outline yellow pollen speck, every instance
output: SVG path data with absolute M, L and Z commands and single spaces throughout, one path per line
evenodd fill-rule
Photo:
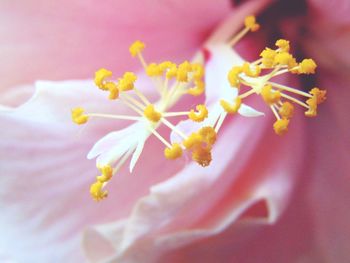
M 198 63 L 194 63 L 193 65 L 192 63 L 193 78 L 196 80 L 201 80 L 203 78 L 204 74 L 204 69 L 202 65 Z
M 301 74 L 314 74 L 316 69 L 317 65 L 314 61 L 315 60 L 309 59 L 305 59 L 299 64 L 298 73 Z
M 326 92 L 325 90 L 321 90 L 317 88 L 313 88 L 309 93 L 314 96 L 312 97 L 306 101 L 306 103 L 309 107 L 309 108 L 305 113 L 306 116 L 309 117 L 315 117 L 317 114 L 317 106 L 326 100 Z
M 94 81 L 96 86 L 103 90 L 107 90 L 108 89 L 105 85 L 105 79 L 112 76 L 112 72 L 106 69 L 102 68 L 95 72 L 95 77 Z
M 118 98 L 119 96 L 119 90 L 116 84 L 112 82 L 109 82 L 105 84 L 105 86 L 109 91 L 110 92 L 109 95 L 109 99 L 114 100 Z
M 113 173 L 113 168 L 111 166 L 107 165 L 106 166 L 100 167 L 99 170 L 101 171 L 101 175 L 96 177 L 97 181 L 98 181 L 102 183 L 109 181 L 112 177 Z
M 145 47 L 145 44 L 143 42 L 139 41 L 135 41 L 129 48 L 129 50 L 132 56 L 134 57 L 141 52 L 142 52 Z
M 259 66 L 255 66 L 252 71 L 252 68 L 250 64 L 251 63 L 245 62 L 243 65 L 242 69 L 245 74 L 250 77 L 257 77 L 259 76 L 261 72 L 261 68 Z
M 205 105 L 201 104 L 199 105 L 197 105 L 196 108 L 198 112 L 196 112 L 192 109 L 188 115 L 189 119 L 190 119 L 196 122 L 201 122 L 206 118 L 208 117 L 208 111 Z
M 163 70 L 161 66 L 154 63 L 152 63 L 148 65 L 146 69 L 146 74 L 151 77 L 161 76 L 163 74 Z
M 275 59 L 275 57 L 277 54 L 277 52 L 276 51 L 269 48 L 265 48 L 261 53 L 260 55 L 262 58 L 262 63 L 266 68 L 270 68 L 273 67 Z
M 282 118 L 287 119 L 293 118 L 292 117 L 294 112 L 294 106 L 289 102 L 284 102 L 280 108 L 279 110 L 279 114 L 280 114 Z
M 309 99 L 306 102 L 306 103 L 309 107 L 309 108 L 305 113 L 306 116 L 309 117 L 313 117 L 317 116 L 317 98 L 315 97 L 313 97 Z
M 192 159 L 202 166 L 208 166 L 212 160 L 211 153 L 212 146 L 215 142 L 217 137 L 217 135 L 213 127 L 207 126 L 201 128 L 198 132 L 192 133 L 187 139 L 183 141 L 183 145 L 188 149 L 192 151 Z
M 137 79 L 137 76 L 132 72 L 125 72 L 123 76 L 119 81 L 118 83 L 118 87 L 120 91 L 128 91 L 134 89 L 134 83 Z
M 73 122 L 79 125 L 86 123 L 88 120 L 88 116 L 84 114 L 84 109 L 80 107 L 79 107 L 72 109 L 71 114 L 71 115 Z
M 319 104 L 323 103 L 326 99 L 326 90 L 321 90 L 316 87 L 312 89 L 309 93 L 312 95 L 316 97 L 317 103 L 318 104 Z
M 159 68 L 163 71 L 165 71 L 165 70 L 170 68 L 175 64 L 170 61 L 165 61 L 159 64 Z
M 211 147 L 209 146 L 205 147 L 198 147 L 192 151 L 192 159 L 196 162 L 203 167 L 205 167 L 209 165 L 212 159 L 211 151 Z
M 186 149 L 191 149 L 196 146 L 200 145 L 202 142 L 202 136 L 200 134 L 196 133 L 192 133 L 187 139 L 183 141 L 183 145 L 184 145 Z
M 170 160 L 176 159 L 182 156 L 183 151 L 180 145 L 176 143 L 174 143 L 171 148 L 165 148 L 164 153 L 165 157 Z
M 254 32 L 258 30 L 259 30 L 260 26 L 260 25 L 256 23 L 256 19 L 255 16 L 251 15 L 252 16 L 247 16 L 245 19 L 244 23 L 246 28 L 250 29 L 250 31 Z
M 192 69 L 191 64 L 187 61 L 186 61 L 182 63 L 178 66 L 177 72 L 177 76 L 176 77 L 179 82 L 187 82 L 188 80 L 188 73 L 192 71 Z
M 166 73 L 166 78 L 169 79 L 175 78 L 177 75 L 177 68 L 176 64 L 172 64 L 169 68 L 167 72 Z
M 288 127 L 289 121 L 288 119 L 280 119 L 276 121 L 273 126 L 274 130 L 277 135 L 283 135 L 288 131 Z
M 193 83 L 196 85 L 196 86 L 187 90 L 187 93 L 193 96 L 198 96 L 202 94 L 203 94 L 203 93 L 205 89 L 205 85 L 203 81 L 197 80 Z
M 230 104 L 230 103 L 224 100 L 220 100 L 220 104 L 225 111 L 230 114 L 236 114 L 239 109 L 241 105 L 241 98 L 237 97 L 234 104 Z
M 96 201 L 100 201 L 104 199 L 108 196 L 108 192 L 102 190 L 103 186 L 103 183 L 99 181 L 97 181 L 91 185 L 90 188 L 90 193 L 94 200 Z
M 261 96 L 262 96 L 264 101 L 268 104 L 271 105 L 278 102 L 279 101 L 281 97 L 281 93 L 278 91 L 272 91 L 272 86 L 270 85 L 266 85 L 262 88 L 261 92 Z
M 292 68 L 298 65 L 295 59 L 290 53 L 286 52 L 279 52 L 281 53 L 277 53 L 274 59 L 274 65 L 277 65 L 288 66 L 288 68 Z
M 153 122 L 158 122 L 162 116 L 161 113 L 155 110 L 154 105 L 150 104 L 144 109 L 144 116 L 149 120 Z
M 202 136 L 203 141 L 207 143 L 208 145 L 212 145 L 216 142 L 217 134 L 214 128 L 210 126 L 206 126 L 202 128 L 198 131 L 198 134 Z
M 239 74 L 243 72 L 243 68 L 239 66 L 235 66 L 229 71 L 228 75 L 228 79 L 231 86 L 234 87 L 239 88 L 240 85 Z
M 284 52 L 289 52 L 290 48 L 290 46 L 289 41 L 288 41 L 284 39 L 280 39 L 276 41 L 275 45 L 278 47 L 279 47 L 280 50 Z

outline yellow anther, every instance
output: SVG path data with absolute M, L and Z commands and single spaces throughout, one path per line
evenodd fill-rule
M 291 103 L 287 102 L 284 102 L 280 108 L 279 110 L 279 114 L 280 114 L 282 118 L 286 119 L 290 119 L 293 115 L 294 111 L 294 107 Z
M 239 74 L 243 72 L 243 68 L 239 66 L 235 66 L 229 71 L 228 75 L 228 79 L 231 86 L 234 87 L 239 88 L 240 84 Z
M 263 99 L 267 104 L 271 105 L 278 102 L 279 101 L 281 97 L 281 93 L 278 91 L 272 91 L 272 86 L 270 85 L 266 85 L 262 88 L 261 92 L 261 95 Z
M 201 122 L 206 118 L 208 117 L 208 111 L 205 105 L 201 104 L 196 106 L 197 112 L 196 112 L 192 109 L 188 115 L 189 119 L 190 119 L 196 122 Z
M 158 65 L 154 63 L 152 63 L 148 65 L 146 69 L 146 74 L 151 77 L 161 76 L 163 73 L 163 72 L 162 68 Z
M 105 83 L 105 79 L 112 76 L 112 72 L 106 69 L 102 68 L 95 72 L 95 77 L 94 81 L 96 86 L 103 90 L 107 90 L 109 88 L 106 88 Z
M 255 16 L 251 15 L 252 16 L 247 16 L 245 19 L 244 23 L 246 28 L 247 28 L 251 31 L 254 32 L 258 30 L 259 30 L 260 26 L 257 22 L 256 24 L 256 20 Z
M 188 138 L 183 141 L 183 145 L 184 145 L 186 149 L 191 149 L 202 144 L 202 139 L 203 139 L 201 135 L 197 133 L 192 133 Z
M 206 127 L 202 127 L 198 132 L 198 134 L 202 136 L 202 140 L 207 143 L 207 144 L 211 146 L 212 145 L 216 142 L 217 136 L 217 134 L 214 128 L 210 126 L 204 126 Z
M 181 157 L 183 152 L 181 147 L 178 143 L 174 143 L 171 148 L 165 148 L 164 153 L 165 157 L 170 160 L 176 159 L 180 157 Z
M 134 84 L 137 79 L 137 76 L 132 72 L 125 72 L 123 76 L 119 81 L 118 83 L 118 87 L 120 91 L 128 91 L 134 89 Z
M 224 100 L 220 100 L 220 104 L 225 111 L 230 114 L 232 114 L 236 113 L 239 109 L 241 105 L 241 99 L 240 97 L 236 97 L 234 104 L 232 104 Z
M 176 64 L 172 64 L 166 73 L 166 78 L 169 79 L 175 78 L 177 75 L 177 68 Z
M 289 121 L 288 119 L 280 119 L 276 121 L 273 126 L 274 130 L 277 135 L 283 135 L 288 131 L 288 127 Z
M 111 166 L 107 165 L 106 166 L 100 167 L 99 168 L 99 169 L 101 173 L 101 175 L 96 177 L 97 181 L 98 181 L 102 183 L 109 181 L 112 177 L 113 173 L 113 168 Z
M 90 188 L 90 193 L 92 197 L 95 201 L 100 201 L 107 197 L 108 196 L 108 192 L 107 191 L 103 191 L 103 183 L 99 181 L 97 181 L 91 185 Z
M 260 54 L 260 55 L 262 58 L 262 63 L 266 68 L 270 68 L 273 67 L 275 59 L 275 57 L 277 54 L 277 52 L 276 51 L 269 48 L 265 48 Z
M 316 69 L 317 65 L 314 61 L 313 59 L 305 59 L 299 64 L 298 73 L 301 74 L 314 74 Z
M 317 104 L 319 104 L 323 103 L 326 99 L 326 90 L 321 90 L 316 87 L 312 89 L 309 93 L 315 97 L 316 97 Z
M 191 64 L 187 61 L 186 61 L 182 63 L 178 66 L 177 72 L 177 76 L 176 76 L 178 81 L 183 82 L 187 82 L 188 80 L 188 73 L 192 71 L 192 69 Z
M 304 112 L 307 117 L 315 117 L 317 114 L 317 107 L 318 105 L 326 100 L 326 90 L 321 90 L 317 88 L 313 88 L 309 93 L 314 96 L 312 97 L 306 101 L 306 103 L 309 107 L 308 111 Z
M 199 147 L 195 148 L 192 152 L 192 159 L 200 165 L 204 167 L 208 166 L 210 163 L 212 159 L 211 151 L 211 147 L 209 146 L 205 147 Z
M 306 103 L 309 107 L 309 108 L 305 113 L 306 116 L 309 117 L 315 117 L 317 114 L 317 105 L 325 101 L 326 97 L 325 98 L 326 92 L 325 90 L 320 90 L 317 88 L 313 88 L 310 92 L 313 96 L 306 101 Z
M 195 81 L 194 82 L 194 83 L 196 86 L 187 90 L 187 93 L 193 96 L 198 96 L 202 94 L 203 94 L 203 93 L 205 89 L 205 85 L 203 81 L 197 80 Z
M 204 74 L 205 70 L 204 72 L 204 68 L 201 64 L 197 63 L 193 63 L 195 64 L 192 64 L 193 78 L 196 80 L 201 80 L 203 78 Z
M 250 77 L 257 77 L 259 76 L 261 72 L 261 68 L 258 66 L 256 66 L 252 67 L 250 64 L 251 63 L 245 62 L 242 67 L 242 69 L 244 73 L 245 74 Z M 253 70 L 252 69 L 253 67 Z
M 309 107 L 309 108 L 305 113 L 306 116 L 309 117 L 315 117 L 317 114 L 317 106 L 318 106 L 317 102 L 317 98 L 315 96 L 311 98 L 306 101 L 306 103 Z
M 163 71 L 165 71 L 165 70 L 170 68 L 175 64 L 170 61 L 165 61 L 159 64 L 159 68 Z
M 147 119 L 153 122 L 158 122 L 162 116 L 161 113 L 155 110 L 154 105 L 150 104 L 144 109 L 144 114 Z
M 129 48 L 129 50 L 132 56 L 134 57 L 138 55 L 138 54 L 142 52 L 145 47 L 145 44 L 142 42 L 138 40 L 136 41 L 132 44 L 131 45 Z
M 86 123 L 88 120 L 88 116 L 84 114 L 84 109 L 80 107 L 78 107 L 71 110 L 71 115 L 73 122 L 79 125 Z
M 137 76 L 132 72 L 125 72 L 123 76 L 123 80 L 124 79 L 129 82 L 135 82 L 137 80 Z
M 281 53 L 277 53 L 274 59 L 274 65 L 277 65 L 288 66 L 288 68 L 292 68 L 298 65 L 295 59 L 290 53 L 286 52 L 279 52 Z
M 109 91 L 110 92 L 109 95 L 109 99 L 114 100 L 118 98 L 119 96 L 119 90 L 116 84 L 112 82 L 107 82 L 105 85 L 105 86 Z
M 290 44 L 289 44 L 290 42 L 284 39 L 280 39 L 276 41 L 275 45 L 283 52 L 289 52 L 290 48 Z
M 179 68 L 184 70 L 188 72 L 192 71 L 192 65 L 187 61 L 185 61 L 179 65 Z

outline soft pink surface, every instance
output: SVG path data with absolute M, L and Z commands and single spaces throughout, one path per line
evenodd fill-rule
M 89 225 L 113 222 L 110 226 L 103 225 L 85 232 L 84 246 L 90 259 L 94 261 L 110 255 L 115 262 L 242 262 L 345 262 L 349 257 L 350 234 L 348 201 L 349 197 L 349 119 L 347 106 L 350 60 L 344 50 L 350 43 L 349 38 L 348 1 L 326 1 L 314 0 L 310 2 L 308 34 L 300 41 L 304 49 L 320 63 L 319 87 L 328 89 L 328 101 L 321 108 L 319 117 L 309 121 L 304 129 L 301 111 L 293 121 L 290 134 L 281 138 L 273 135 L 270 115 L 261 119 L 234 118 L 226 124 L 215 149 L 213 164 L 207 170 L 189 162 L 163 162 L 162 145 L 154 139 L 149 140 L 133 175 L 128 174 L 126 166 L 109 186 L 110 194 L 108 199 L 98 205 L 92 202 L 87 190 L 96 173 L 95 163 L 84 158 L 95 141 L 109 131 L 122 127 L 126 124 L 98 122 L 80 130 L 69 121 L 69 108 L 79 105 L 101 111 L 124 111 L 119 107 L 108 103 L 95 89 L 90 81 L 54 82 L 37 82 L 37 97 L 13 111 L 9 109 L 0 113 L 1 128 L 0 149 L 1 184 L 0 197 L 1 217 L 0 260 L 2 254 L 19 262 L 83 262 L 80 245 L 82 232 Z M 128 45 L 135 39 L 143 39 L 148 43 L 147 56 L 155 60 L 159 58 L 187 58 L 202 42 L 217 22 L 229 12 L 229 1 L 170 1 L 106 1 L 98 6 L 92 1 L 5 1 L 0 2 L 0 34 L 8 36 L 0 39 L 0 57 L 4 66 L 0 67 L 1 82 L 2 102 L 10 106 L 17 105 L 25 99 L 34 87 L 12 88 L 13 85 L 30 83 L 37 79 L 56 79 L 85 78 L 101 66 L 110 67 L 118 71 L 137 66 L 127 52 Z M 260 223 L 274 223 L 288 204 L 288 208 L 279 221 L 272 226 L 262 227 Z M 252 99 L 249 104 L 265 107 Z M 244 46 L 249 51 L 250 42 Z

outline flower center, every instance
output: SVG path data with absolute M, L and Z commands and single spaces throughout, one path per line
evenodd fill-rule
M 132 72 L 127 72 L 120 78 L 114 79 L 112 71 L 102 68 L 95 73 L 95 83 L 98 88 L 109 93 L 108 99 L 113 100 L 119 100 L 133 111 L 136 115 L 124 115 L 93 113 L 84 113 L 84 109 L 79 107 L 72 110 L 72 119 L 77 124 L 84 124 L 91 118 L 102 118 L 135 121 L 142 121 L 146 123 L 145 128 L 165 145 L 164 156 L 170 160 L 176 159 L 182 156 L 184 150 L 190 151 L 192 155 L 192 159 L 202 166 L 206 166 L 210 164 L 211 158 L 211 150 L 215 140 L 207 141 L 208 131 L 215 133 L 214 129 L 208 127 L 204 130 L 200 129 L 196 134 L 198 140 L 190 147 L 186 147 L 186 141 L 190 140 L 191 136 L 187 136 L 174 125 L 168 119 L 173 117 L 186 116 L 191 120 L 195 122 L 202 122 L 208 115 L 208 111 L 205 105 L 201 104 L 192 109 L 186 111 L 176 112 L 169 111 L 169 109 L 181 99 L 185 95 L 200 96 L 204 91 L 204 84 L 203 79 L 204 73 L 204 69 L 202 65 L 198 63 L 191 63 L 186 61 L 178 65 L 170 61 L 166 61 L 159 63 L 147 63 L 142 54 L 145 44 L 140 41 L 136 41 L 130 46 L 129 50 L 132 56 L 138 58 L 146 74 L 151 80 L 160 97 L 158 101 L 153 104 L 137 87 L 137 75 Z M 100 164 L 96 165 L 103 175 L 97 177 L 96 182 L 91 185 L 90 192 L 94 199 L 97 201 L 107 198 L 108 192 L 103 189 L 109 181 L 117 172 L 121 166 L 133 152 L 129 151 L 127 157 L 120 160 L 116 166 L 112 169 L 113 162 L 101 166 Z M 171 132 L 175 132 L 183 140 L 182 144 L 177 143 L 171 144 L 156 130 L 162 124 L 169 128 Z M 108 170 L 108 176 L 105 174 Z

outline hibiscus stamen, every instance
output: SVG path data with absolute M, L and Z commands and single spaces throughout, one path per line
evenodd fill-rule
M 230 40 L 229 43 L 230 46 L 233 46 L 243 38 L 249 31 L 253 32 L 257 32 L 255 31 L 259 30 L 260 26 L 257 22 L 256 24 L 256 20 L 255 16 L 251 15 L 246 17 L 244 23 L 245 27 Z
M 275 77 L 286 73 L 299 74 L 314 74 L 317 66 L 313 59 L 305 59 L 298 63 L 294 57 L 289 53 L 290 49 L 290 44 L 288 40 L 280 39 L 275 42 L 277 49 L 267 48 L 260 53 L 261 58 L 251 63 L 245 62 L 240 66 L 235 66 L 228 72 L 228 80 L 231 86 L 239 91 L 244 87 L 251 89 L 237 96 L 236 100 L 234 103 L 221 100 L 220 103 L 226 113 L 234 114 L 238 111 L 241 105 L 241 100 L 246 98 L 254 94 L 260 95 L 267 105 L 268 105 L 275 116 L 276 120 L 274 127 L 275 132 L 279 135 L 285 134 L 288 129 L 289 121 L 293 114 L 294 107 L 290 102 L 297 104 L 307 109 L 305 115 L 309 117 L 313 117 L 317 115 L 317 106 L 326 100 L 326 91 L 314 88 L 308 93 L 298 90 L 294 88 L 271 81 L 270 80 Z M 221 116 L 214 130 L 218 131 L 226 115 Z M 300 96 L 306 98 L 306 102 L 299 99 Z M 298 97 L 291 96 L 293 94 Z
M 120 154 L 115 151 L 108 152 L 107 157 L 103 159 L 104 166 L 98 165 L 98 169 L 101 171 L 102 175 L 91 185 L 90 192 L 94 200 L 99 201 L 107 197 L 108 193 L 104 188 L 117 171 L 136 150 L 139 144 L 143 147 L 144 142 L 152 134 L 165 145 L 164 154 L 166 159 L 173 160 L 182 156 L 183 150 L 187 149 L 184 143 L 190 138 L 180 130 L 166 118 L 171 117 L 187 116 L 191 120 L 195 122 L 201 122 L 208 117 L 208 111 L 205 105 L 201 104 L 197 105 L 195 109 L 174 112 L 168 111 L 181 97 L 188 94 L 195 96 L 201 95 L 204 91 L 204 84 L 203 79 L 204 73 L 204 69 L 202 65 L 198 63 L 193 63 L 186 61 L 178 65 L 172 62 L 168 61 L 147 64 L 142 54 L 145 47 L 144 43 L 140 41 L 135 41 L 129 48 L 131 55 L 138 58 L 142 65 L 146 74 L 152 81 L 156 90 L 160 93 L 160 99 L 154 103 L 137 87 L 137 75 L 132 72 L 125 72 L 120 78 L 114 78 L 112 71 L 102 68 L 95 73 L 95 83 L 98 88 L 105 92 L 109 93 L 108 98 L 111 100 L 119 100 L 139 116 L 101 113 L 85 113 L 84 108 L 76 108 L 72 110 L 72 118 L 75 123 L 79 124 L 83 124 L 87 122 L 89 118 L 100 118 L 126 120 L 139 122 L 143 126 L 145 131 L 144 139 L 137 143 L 130 142 L 130 148 L 125 154 Z M 206 136 L 208 136 L 203 130 L 198 131 L 199 143 L 188 149 L 192 154 L 193 160 L 203 166 L 209 165 L 211 158 L 211 150 L 214 142 L 207 142 Z M 173 132 L 179 135 L 183 142 L 171 144 L 156 130 L 163 124 Z M 138 140 L 137 136 L 130 138 L 133 140 Z M 108 146 L 106 151 L 109 151 Z

